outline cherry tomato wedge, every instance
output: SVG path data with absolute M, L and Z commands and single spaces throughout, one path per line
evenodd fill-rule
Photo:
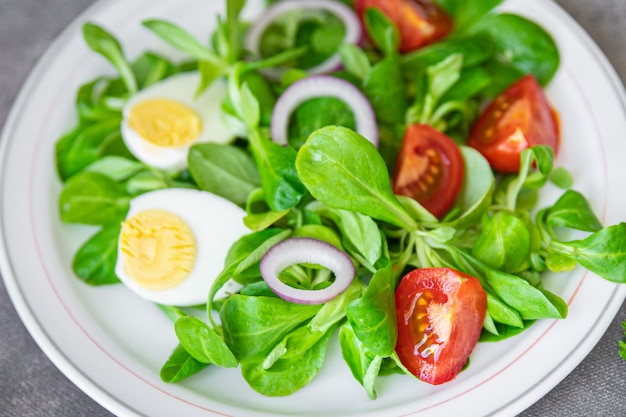
M 438 385 L 450 381 L 462 370 L 479 339 L 486 312 L 486 295 L 477 278 L 449 268 L 426 268 L 413 270 L 403 277 L 396 291 L 396 311 L 398 327 L 398 337 L 395 351 L 406 369 L 421 380 L 434 385 Z
M 429 125 L 421 124 L 408 125 L 396 162 L 392 183 L 393 191 L 397 194 L 413 198 L 435 216 L 440 217 L 449 211 L 457 197 L 462 185 L 464 174 L 464 164 L 462 155 L 459 148 L 451 138 Z
M 354 5 L 358 15 L 363 19 L 366 10 L 371 7 L 377 8 L 391 20 L 398 29 L 400 36 L 400 52 L 409 52 L 437 41 L 450 33 L 453 27 L 453 19 L 442 9 L 428 0 L 355 0 Z
M 533 75 L 527 75 L 520 79 L 495 98 L 485 109 L 474 124 L 468 140 L 468 145 L 474 147 L 487 159 L 494 170 L 506 173 L 515 173 L 519 171 L 520 165 L 520 154 L 526 148 L 537 145 L 548 145 L 557 151 L 559 143 L 559 131 L 558 116 L 549 103 L 541 87 Z

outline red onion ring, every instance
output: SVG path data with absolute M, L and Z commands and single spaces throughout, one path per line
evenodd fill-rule
M 346 33 L 344 37 L 344 43 L 351 44 L 358 44 L 363 37 L 363 30 L 359 19 L 355 12 L 349 7 L 343 3 L 331 0 L 283 0 L 272 5 L 263 12 L 252 24 L 246 35 L 244 42 L 245 48 L 258 57 L 260 57 L 260 45 L 263 34 L 276 18 L 287 12 L 298 9 L 303 9 L 324 10 L 334 15 L 342 21 L 346 29 Z M 307 70 L 308 74 L 320 74 L 330 72 L 341 67 L 342 63 L 339 53 L 335 53 L 328 59 L 322 63 Z M 282 76 L 283 70 L 266 68 L 262 71 L 269 77 L 277 80 Z
M 287 145 L 287 135 L 289 119 L 293 111 L 301 104 L 309 99 L 326 96 L 334 97 L 343 101 L 349 105 L 354 114 L 356 125 L 356 131 L 373 144 L 378 147 L 379 136 L 375 113 L 368 99 L 356 86 L 345 80 L 331 76 L 317 75 L 304 78 L 295 82 L 286 89 L 276 102 L 272 115 L 270 130 L 272 141 L 282 145 Z
M 354 266 L 351 260 L 345 253 L 326 242 L 311 238 L 291 238 L 280 242 L 272 247 L 262 258 L 260 264 L 261 275 L 273 292 L 286 301 L 301 304 L 321 304 L 331 300 L 348 288 L 354 278 L 355 272 Z M 279 273 L 291 265 L 306 263 L 321 265 L 331 270 L 335 275 L 335 280 L 330 286 L 320 290 L 306 290 L 294 288 L 283 283 L 278 277 Z

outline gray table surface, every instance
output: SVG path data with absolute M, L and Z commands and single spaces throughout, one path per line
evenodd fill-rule
M 24 327 L 13 307 L 2 282 L 0 280 L 0 417 L 30 416 L 34 417 L 111 416 L 108 412 L 71 383 L 43 354 Z M 29 72 L 59 32 L 80 13 L 94 2 L 93 0 L 0 0 L 0 127 L 4 124 L 13 102 Z M 554 389 L 520 415 L 526 417 L 626 416 L 626 363 L 618 355 L 617 343 L 623 336 L 620 322 L 626 319 L 626 304 L 624 304 L 601 340 L 584 361 Z M 626 81 L 626 0 L 556 0 L 591 36 L 611 61 L 622 81 Z

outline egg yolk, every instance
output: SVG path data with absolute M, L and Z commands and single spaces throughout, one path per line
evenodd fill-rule
M 166 147 L 177 147 L 191 143 L 199 136 L 202 130 L 202 119 L 194 110 L 183 104 L 174 100 L 161 98 L 145 100 L 133 106 L 128 114 L 128 122 L 130 127 L 146 140 L 156 145 Z
M 183 282 L 190 274 L 196 259 L 196 240 L 190 228 L 182 218 L 170 212 L 162 210 L 147 210 L 138 213 L 123 222 L 119 241 L 125 273 L 144 289 L 158 291 L 175 287 Z

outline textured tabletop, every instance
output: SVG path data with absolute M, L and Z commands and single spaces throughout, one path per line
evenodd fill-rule
M 86 395 L 63 375 L 45 356 L 28 333 L 13 307 L 3 283 L 0 279 L 0 417 L 35 417 L 110 416 L 111 414 Z M 38 59 L 61 31 L 79 14 L 94 2 L 93 0 L 0 0 L 0 127 L 4 124 L 18 91 Z M 626 416 L 626 362 L 619 357 L 617 343 L 623 336 L 621 321 L 626 320 L 626 305 L 623 305 L 602 339 L 584 361 L 553 390 L 520 415 L 526 417 Z M 589 34 L 607 56 L 623 82 L 626 81 L 626 0 L 556 0 Z

